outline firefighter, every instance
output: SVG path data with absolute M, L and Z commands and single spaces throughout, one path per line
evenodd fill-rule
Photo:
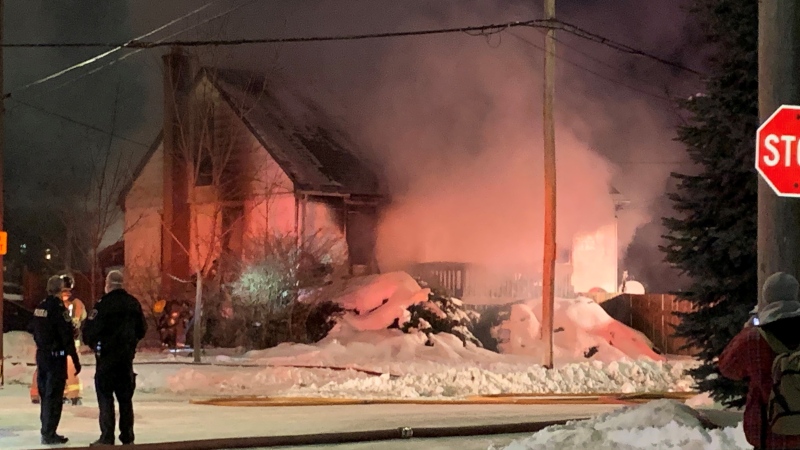
M 71 317 L 59 296 L 64 286 L 64 281 L 61 277 L 55 276 L 49 279 L 47 285 L 48 297 L 41 302 L 35 310 L 32 322 L 34 338 L 36 345 L 37 383 L 41 393 L 40 409 L 41 407 L 41 443 L 47 445 L 62 444 L 69 442 L 67 438 L 57 434 L 63 406 L 63 395 L 68 375 L 67 370 L 67 358 L 72 359 L 75 375 L 81 372 L 81 366 L 74 343 L 74 332 Z
M 81 343 L 80 328 L 87 315 L 83 302 L 79 299 L 73 296 L 72 291 L 74 284 L 72 278 L 68 276 L 61 276 L 65 283 L 65 287 L 61 293 L 61 298 L 70 314 L 75 332 L 74 337 L 76 349 L 80 349 Z M 70 374 L 74 373 L 74 369 L 69 366 L 71 360 L 68 360 L 68 377 L 64 397 L 64 401 L 76 405 L 81 405 L 81 400 L 82 384 L 77 375 L 73 376 Z
M 185 327 L 184 324 L 185 320 L 177 302 L 171 301 L 165 305 L 162 313 L 157 320 L 157 327 L 161 340 L 163 346 L 169 349 L 173 349 L 177 348 L 179 335 Z
M 80 333 L 80 327 L 87 315 L 83 302 L 72 295 L 72 289 L 74 285 L 73 279 L 66 275 L 60 276 L 64 282 L 64 287 L 61 291 L 60 295 L 61 299 L 71 318 L 74 330 L 74 337 L 76 350 L 81 348 Z M 67 373 L 68 377 L 65 388 L 63 402 L 75 405 L 80 405 L 82 400 L 82 384 L 77 375 L 74 375 L 75 369 L 71 359 L 67 359 Z M 40 396 L 37 383 L 38 369 L 34 373 L 30 391 L 31 402 L 35 404 L 40 403 Z
M 147 326 L 140 302 L 123 288 L 123 274 L 118 271 L 110 271 L 106 278 L 105 295 L 98 301 L 84 325 L 83 335 L 88 345 L 95 351 L 96 361 L 95 387 L 100 412 L 99 419 L 101 437 L 90 445 L 114 445 L 115 416 L 114 397 L 116 397 L 119 408 L 119 437 L 122 444 L 134 444 L 134 417 L 132 399 L 135 389 L 135 381 L 136 375 L 133 370 L 133 362 L 138 342 L 144 337 Z

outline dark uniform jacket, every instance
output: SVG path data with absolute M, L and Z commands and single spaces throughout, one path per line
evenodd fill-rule
M 71 356 L 75 361 L 78 357 L 73 338 L 74 334 L 74 329 L 69 312 L 59 297 L 49 296 L 42 301 L 34 311 L 31 326 L 37 348 L 37 356 Z
M 120 362 L 129 363 L 133 360 L 138 342 L 144 337 L 147 329 L 146 320 L 138 300 L 123 289 L 116 289 L 106 294 L 99 300 L 83 325 L 82 333 L 84 340 L 96 353 L 98 360 L 98 364 Z

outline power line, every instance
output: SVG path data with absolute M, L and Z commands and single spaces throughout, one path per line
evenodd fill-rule
M 47 93 L 50 93 L 100 71 L 126 59 L 145 50 L 140 48 L 125 54 L 99 67 L 93 69 L 83 74 L 58 85 L 31 98 L 37 98 Z M 254 3 L 259 0 L 251 0 L 250 2 L 244 3 L 233 7 L 216 15 L 206 19 L 198 23 L 171 34 L 156 42 L 161 42 L 179 35 L 223 17 L 237 10 Z M 61 71 L 36 82 L 30 84 L 19 89 L 22 90 L 31 85 L 54 79 L 65 74 L 67 71 Z M 170 25 L 186 18 L 200 11 L 204 7 L 172 21 L 156 30 L 159 31 Z M 72 67 L 83 66 L 88 62 L 94 62 L 100 58 L 96 57 Z M 17 91 L 4 94 L 3 98 L 8 98 L 17 93 Z
M 592 70 L 559 55 L 556 55 L 556 58 L 568 63 L 580 69 L 596 76 L 610 82 L 627 88 L 634 91 L 653 98 L 671 103 L 674 101 L 668 97 L 656 94 L 631 86 L 620 81 L 606 76 L 598 72 Z M 546 50 L 537 44 L 523 37 L 512 31 L 508 33 L 521 41 L 543 52 Z
M 668 60 L 643 50 L 637 49 L 626 44 L 620 43 L 605 37 L 560 20 L 554 21 L 556 28 L 587 40 L 605 45 L 611 48 L 622 52 L 645 57 L 674 68 L 701 76 L 705 74 L 676 62 Z
M 223 40 L 202 40 L 150 41 L 134 40 L 123 43 L 108 43 L 94 42 L 72 43 L 19 43 L 4 44 L 0 47 L 11 48 L 114 48 L 119 47 L 148 49 L 171 46 L 195 47 L 208 46 L 231 46 L 257 44 L 276 44 L 363 40 L 372 39 L 462 33 L 496 34 L 509 29 L 521 27 L 556 29 L 564 31 L 574 35 L 609 47 L 618 51 L 648 58 L 665 65 L 697 75 L 704 74 L 682 64 L 630 46 L 559 20 L 534 19 L 523 21 L 514 21 L 496 24 L 462 27 L 444 28 L 391 32 L 358 34 L 278 38 L 233 39 Z
M 582 50 L 576 46 L 571 45 L 563 40 L 556 38 L 554 38 L 559 44 L 593 61 L 625 76 L 638 81 L 649 85 L 652 84 L 650 80 L 646 80 L 629 73 L 623 70 L 618 66 L 609 63 L 587 52 Z M 536 30 L 543 34 L 545 34 L 540 30 Z
M 118 139 L 124 141 L 146 148 L 150 148 L 150 145 L 118 135 L 112 132 L 84 122 L 72 118 L 46 109 L 30 103 L 14 98 L 9 99 L 13 101 L 37 111 L 56 117 L 66 122 L 86 128 Z
M 29 88 L 56 78 L 75 70 L 98 61 L 126 47 L 125 44 L 114 47 L 110 50 L 64 69 L 16 89 L 17 92 L 23 91 Z M 151 31 L 129 41 L 128 43 L 134 42 L 150 36 L 158 32 L 211 6 L 214 2 L 212 1 L 197 9 L 181 17 L 175 19 Z M 9 96 L 12 94 L 6 94 L 4 98 Z
M 293 43 L 360 40 L 397 37 L 419 36 L 445 34 L 479 32 L 483 34 L 495 34 L 511 28 L 524 27 L 538 27 L 551 28 L 550 22 L 543 20 L 527 20 L 475 26 L 418 30 L 362 34 L 322 36 L 275 38 L 238 39 L 222 40 L 184 40 L 156 42 L 135 40 L 124 43 L 102 43 L 96 42 L 74 43 L 37 43 L 3 44 L 2 47 L 9 48 L 99 48 L 111 48 L 115 47 L 148 49 L 153 48 L 173 46 L 191 47 L 210 46 L 230 46 L 256 44 L 276 44 Z

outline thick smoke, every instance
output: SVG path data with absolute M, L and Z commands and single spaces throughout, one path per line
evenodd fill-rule
M 543 203 L 541 76 L 537 67 L 542 58 L 532 58 L 528 49 L 508 35 L 498 49 L 481 40 L 460 36 L 440 39 L 425 45 L 399 44 L 380 68 L 382 84 L 370 98 L 372 119 L 364 124 L 372 148 L 379 149 L 397 198 L 379 227 L 379 260 L 385 268 L 399 267 L 408 262 L 463 261 L 493 265 L 541 262 Z M 594 230 L 614 219 L 610 190 L 611 166 L 582 140 L 564 113 L 558 118 L 557 136 L 559 176 L 558 223 L 559 245 L 567 248 L 571 243 L 567 236 Z
M 350 42 L 257 46 L 224 50 L 224 65 L 269 72 L 277 70 L 346 121 L 348 131 L 369 148 L 368 156 L 384 168 L 396 200 L 381 224 L 379 248 L 382 265 L 389 267 L 422 260 L 468 260 L 493 264 L 540 262 L 543 216 L 541 89 L 542 35 L 536 30 L 520 29 L 488 37 L 456 35 Z M 618 214 L 621 255 L 633 238 L 635 254 L 626 268 L 634 275 L 651 273 L 663 279 L 660 251 L 660 217 L 672 213 L 663 200 L 670 170 L 685 170 L 683 149 L 673 141 L 679 113 L 667 97 L 694 94 L 699 79 L 682 71 L 560 33 L 557 85 L 558 219 L 559 245 L 569 247 L 572 234 L 593 230 L 614 220 L 609 187 L 614 186 L 631 204 Z M 430 2 L 358 1 L 256 2 L 193 37 L 254 37 L 334 34 L 458 26 L 541 17 L 541 5 L 525 1 L 484 1 L 470 0 Z M 561 0 L 557 12 L 562 19 L 687 65 L 699 66 L 703 53 L 684 8 L 685 1 L 644 3 L 638 0 Z M 133 22 L 144 28 L 163 22 L 165 18 L 137 9 Z M 170 2 L 170 17 L 193 8 L 194 2 Z

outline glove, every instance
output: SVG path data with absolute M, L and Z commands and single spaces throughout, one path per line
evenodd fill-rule
M 78 358 L 73 358 L 73 362 L 75 369 L 75 374 L 76 376 L 80 374 L 81 370 L 82 369 L 81 364 Z

